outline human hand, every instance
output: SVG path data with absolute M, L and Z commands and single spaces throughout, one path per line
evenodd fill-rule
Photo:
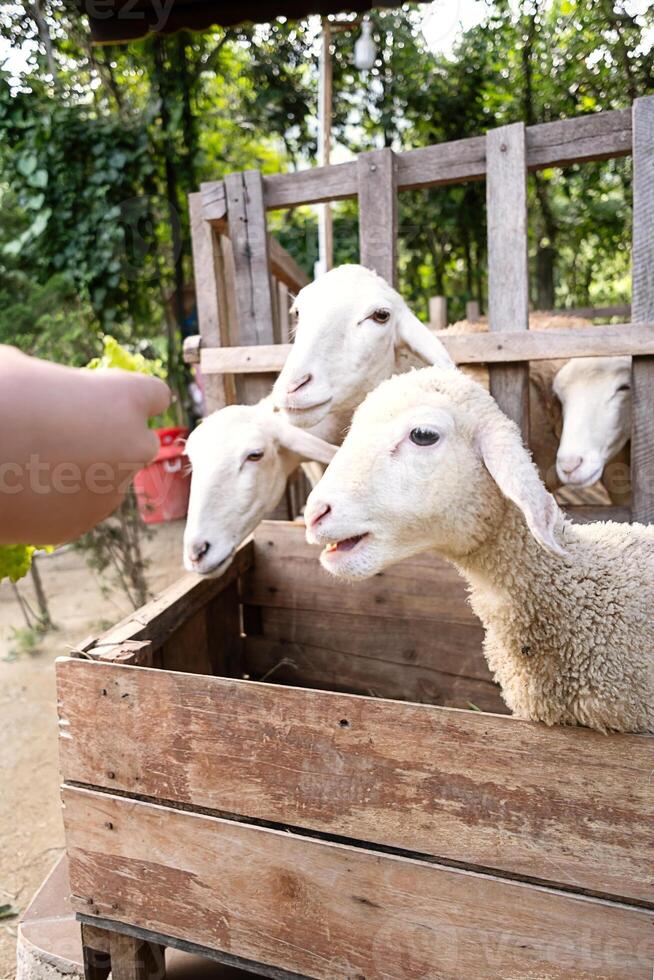
M 162 380 L 116 369 L 74 369 L 31 358 L 10 347 L 0 348 L 0 543 L 61 543 L 79 536 L 110 514 L 120 503 L 135 472 L 152 459 L 159 448 L 156 434 L 148 428 L 147 419 L 164 411 L 170 402 L 170 391 Z

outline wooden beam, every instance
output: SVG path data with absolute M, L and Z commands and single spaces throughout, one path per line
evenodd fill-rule
M 634 160 L 633 185 L 632 315 L 634 323 L 654 320 L 654 97 L 650 96 L 635 100 L 633 108 Z M 631 447 L 633 520 L 650 524 L 654 519 L 654 356 L 634 359 L 632 385 L 632 430 Z
M 586 898 L 482 874 L 264 828 L 65 785 L 63 789 L 73 909 L 88 913 L 88 898 L 101 913 L 119 921 L 146 923 L 151 929 L 319 980 L 349 977 L 541 977 L 582 980 L 651 980 L 654 951 L 654 913 L 648 910 Z
M 203 346 L 219 347 L 229 342 L 226 336 L 227 326 L 225 299 L 225 279 L 218 231 L 204 218 L 201 194 L 189 194 L 190 218 L 196 299 L 199 328 Z M 229 382 L 220 377 L 212 377 L 207 379 L 204 391 L 206 414 L 224 407 L 231 400 Z
M 397 167 L 395 155 L 389 147 L 360 154 L 357 161 L 360 263 L 375 271 L 394 287 L 397 283 Z
M 269 250 L 272 275 L 295 294 L 304 286 L 310 282 L 309 277 L 290 254 L 273 235 L 269 235 Z
M 654 321 L 634 327 L 629 324 L 600 326 L 584 330 L 525 331 L 520 333 L 511 331 L 490 333 L 449 335 L 447 331 L 436 334 L 457 364 L 503 364 L 520 363 L 532 360 L 565 359 L 573 357 L 610 356 L 654 356 Z M 203 374 L 220 373 L 265 373 L 281 371 L 291 348 L 290 344 L 204 349 L 189 348 L 193 357 L 199 358 Z
M 526 164 L 529 171 L 628 155 L 632 148 L 632 124 L 630 110 L 612 110 L 533 126 L 526 130 Z M 485 179 L 486 174 L 485 137 L 472 138 L 443 143 L 398 154 L 398 191 Z M 317 167 L 293 173 L 271 175 L 264 178 L 266 208 L 270 210 L 356 197 L 358 190 L 358 175 L 356 161 L 326 167 Z M 205 219 L 218 222 L 224 220 L 226 213 L 225 192 L 222 180 L 201 184 Z
M 527 331 L 529 324 L 526 161 L 525 127 L 523 123 L 514 123 L 488 132 L 486 138 L 487 172 L 488 280 L 489 326 L 491 331 Z M 528 410 L 529 398 L 527 366 L 511 366 L 490 368 L 490 390 L 503 412 L 519 425 L 524 439 L 528 442 L 529 428 Z
M 263 186 L 261 172 L 253 170 L 242 173 L 230 174 L 225 179 L 229 229 L 234 261 L 234 280 L 237 314 L 238 335 L 231 336 L 232 343 L 257 345 L 274 343 L 272 286 L 270 272 L 269 243 L 263 199 Z M 237 398 L 240 403 L 253 404 L 269 393 L 270 379 L 237 380 Z

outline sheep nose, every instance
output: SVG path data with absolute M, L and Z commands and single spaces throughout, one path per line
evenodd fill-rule
M 571 476 L 583 462 L 583 457 L 578 455 L 568 455 L 566 456 L 559 456 L 558 463 L 559 467 L 566 476 Z
M 305 513 L 305 522 L 307 527 L 312 528 L 316 527 L 325 516 L 331 512 L 331 507 L 329 504 L 318 501 L 317 502 L 308 504 Z
M 287 384 L 286 390 L 288 394 L 293 394 L 308 384 L 312 380 L 313 374 L 309 373 L 293 380 Z
M 206 555 L 210 548 L 210 542 L 205 541 L 193 544 L 188 547 L 188 553 L 190 560 L 194 563 L 198 562 Z

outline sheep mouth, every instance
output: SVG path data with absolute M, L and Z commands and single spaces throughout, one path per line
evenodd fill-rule
M 368 532 L 366 532 L 361 534 L 352 536 L 335 542 L 331 542 L 326 545 L 324 552 L 327 555 L 337 553 L 350 552 L 360 544 L 360 542 L 369 536 Z
M 298 414 L 309 413 L 320 409 L 324 409 L 329 406 L 333 399 L 330 397 L 327 399 L 307 405 L 300 405 L 288 403 L 284 407 L 285 411 L 291 414 Z

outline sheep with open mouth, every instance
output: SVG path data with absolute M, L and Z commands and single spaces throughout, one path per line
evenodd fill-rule
M 430 549 L 454 563 L 469 584 L 472 606 L 486 628 L 485 654 L 509 708 L 518 716 L 551 724 L 581 724 L 603 731 L 654 731 L 654 527 L 605 523 L 574 525 L 568 522 L 543 484 L 515 425 L 504 416 L 488 393 L 461 373 L 430 368 L 386 380 L 357 410 L 349 433 L 308 502 L 305 515 L 309 542 L 324 546 L 320 561 L 330 573 L 349 580 L 365 578 L 402 559 Z

